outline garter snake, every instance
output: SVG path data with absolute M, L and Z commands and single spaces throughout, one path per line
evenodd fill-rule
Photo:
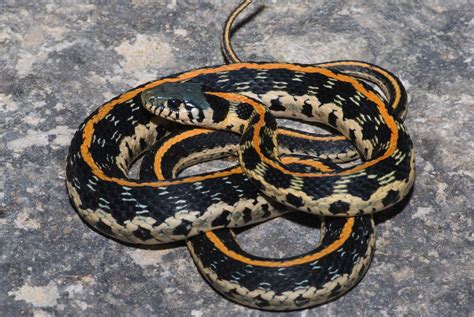
M 83 219 L 103 233 L 128 242 L 146 244 L 161 243 L 190 238 L 202 232 L 225 227 L 236 227 L 260 221 L 279 215 L 251 185 L 235 191 L 237 184 L 230 182 L 225 187 L 219 179 L 241 174 L 240 168 L 201 175 L 163 180 L 135 180 L 127 177 L 129 167 L 136 158 L 154 143 L 167 135 L 171 126 L 168 121 L 155 117 L 142 106 L 174 120 L 223 127 L 244 134 L 240 149 L 240 158 L 248 177 L 269 196 L 282 203 L 318 214 L 338 216 L 369 214 L 384 209 L 402 199 L 412 185 L 414 177 L 412 146 L 401 119 L 405 114 L 405 95 L 403 87 L 395 76 L 377 66 L 355 61 L 341 61 L 315 65 L 305 65 L 278 63 L 239 63 L 198 69 L 160 79 L 137 87 L 107 102 L 90 115 L 79 128 L 72 140 L 67 161 L 67 187 L 71 200 Z M 352 169 L 334 169 L 321 163 L 320 168 L 329 167 L 323 172 L 290 170 L 278 156 L 276 128 L 268 111 L 277 116 L 325 123 L 339 131 L 353 142 L 366 161 Z M 361 276 L 370 260 L 372 231 L 364 230 L 365 251 L 358 255 L 369 260 L 355 270 L 358 277 L 351 280 L 350 286 Z M 338 241 L 342 235 L 352 237 L 354 218 L 341 218 L 332 222 L 343 224 L 340 230 L 327 231 L 337 236 L 326 235 Z M 326 300 L 335 297 L 328 294 L 342 286 L 315 290 L 313 295 Z M 282 309 L 308 306 L 308 302 L 300 303 L 292 294 Z M 222 249 L 237 250 L 225 233 L 221 241 L 229 242 Z M 381 97 L 363 81 L 378 85 L 385 96 Z M 264 165 L 250 165 L 245 156 L 256 158 Z M 198 250 L 194 248 L 194 258 L 202 261 Z M 343 142 L 340 137 L 327 137 L 333 142 Z M 327 250 L 327 245 L 323 242 L 319 248 Z M 335 274 L 333 279 L 348 278 Z M 337 158 L 337 154 L 328 154 L 328 158 Z M 212 237 L 212 233 L 194 238 Z M 317 177 L 317 182 L 305 182 Z M 308 301 L 313 306 L 318 300 Z M 267 299 L 260 294 L 259 300 Z M 246 302 L 246 305 L 261 306 Z M 203 261 L 201 268 L 207 268 Z

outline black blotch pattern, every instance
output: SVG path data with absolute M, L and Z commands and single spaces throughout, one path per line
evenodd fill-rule
M 313 109 L 311 105 L 306 102 L 305 102 L 302 108 L 302 114 L 303 114 L 308 117 L 313 117 L 312 110 L 313 112 Z
M 111 227 L 102 222 L 102 220 L 99 220 L 95 225 L 96 227 L 99 231 L 108 235 L 112 235 Z
M 138 227 L 138 229 L 134 231 L 133 230 L 133 235 L 142 240 L 147 240 L 153 238 L 153 237 L 150 232 L 150 231 L 144 228 L 140 227 Z
M 333 202 L 330 206 L 329 211 L 333 214 L 335 214 L 344 213 L 348 211 L 350 207 L 350 204 L 346 202 L 339 200 L 340 201 Z
M 211 107 L 213 110 L 213 121 L 217 123 L 217 122 L 221 122 L 225 119 L 228 114 L 230 105 L 225 99 L 222 99 L 222 101 L 218 103 L 211 103 Z
M 239 118 L 243 120 L 248 120 L 254 111 L 253 107 L 245 103 L 241 103 L 236 109 L 236 112 L 235 112 L 238 117 Z
M 269 112 L 265 112 L 264 117 L 265 126 L 270 129 L 275 130 L 277 129 L 277 123 L 275 117 Z
M 364 121 L 362 125 L 362 131 L 363 139 L 368 140 L 372 139 L 378 134 L 375 128 L 374 122 L 370 121 Z
M 296 305 L 296 306 L 301 307 L 308 303 L 310 300 L 307 298 L 305 298 L 301 295 L 298 296 L 298 297 L 294 299 L 294 301 Z
M 245 166 L 246 168 L 251 170 L 255 169 L 258 164 L 259 164 L 261 160 L 258 154 L 255 150 L 254 148 L 248 148 L 242 153 L 243 161 L 245 162 Z
M 255 127 L 254 125 L 249 124 L 244 130 L 243 134 L 241 135 L 240 144 L 244 144 L 248 142 L 252 143 L 253 142 L 253 138 Z
M 269 206 L 270 205 L 266 204 L 262 206 L 262 212 L 263 210 L 262 218 L 266 218 L 270 216 L 270 211 Z
M 303 202 L 302 198 L 296 196 L 290 193 L 286 195 L 286 201 L 297 208 L 303 206 Z
M 400 194 L 398 190 L 389 190 L 389 191 L 385 197 L 383 198 L 382 203 L 385 205 L 383 206 L 388 206 L 393 204 L 399 200 L 400 196 Z
M 280 102 L 278 99 L 272 99 L 271 102 L 271 104 L 269 108 L 272 111 L 276 111 L 274 112 L 281 111 L 285 111 L 286 109 Z
M 290 174 L 284 173 L 277 169 L 273 168 L 269 168 L 265 171 L 264 178 L 268 183 L 269 183 L 281 188 L 289 188 L 291 184 L 292 177 Z
M 356 140 L 355 131 L 354 129 L 350 129 L 349 133 L 349 137 L 351 141 L 355 142 Z
M 142 151 L 146 149 L 147 147 L 148 146 L 146 141 L 142 139 L 140 139 L 140 150 Z
M 246 223 L 252 220 L 252 210 L 246 207 L 243 211 L 242 214 L 243 212 L 243 218 Z
M 359 176 L 361 177 L 352 178 L 347 190 L 349 194 L 359 197 L 364 200 L 368 200 L 373 193 L 379 188 L 379 181 L 375 178 L 369 178 L 365 176 Z
M 330 294 L 329 298 L 333 298 L 339 295 L 340 289 L 341 289 L 341 285 L 339 284 L 337 284 L 335 288 L 331 291 L 331 296 Z
M 191 222 L 184 219 L 182 219 L 181 222 L 181 224 L 176 227 L 173 231 L 173 234 L 176 235 L 187 235 L 191 229 L 192 222 L 191 224 Z
M 333 127 L 336 127 L 336 123 L 337 117 L 335 114 L 335 111 L 331 111 L 333 112 L 329 113 L 328 118 L 328 124 Z
M 262 298 L 261 295 L 258 295 L 258 296 L 254 298 L 254 303 L 255 301 L 256 306 L 263 308 L 270 306 L 270 305 L 269 301 Z
M 274 157 L 274 153 L 273 152 L 275 148 L 275 146 L 273 142 L 272 136 L 266 133 L 261 133 L 261 142 L 262 140 L 260 147 L 263 154 L 268 157 Z
M 353 95 L 355 90 L 352 84 L 346 82 L 340 81 L 336 81 L 332 84 L 331 88 L 325 87 L 323 85 L 319 86 L 319 90 L 317 94 L 317 98 L 322 104 L 329 103 L 334 101 L 334 95 L 337 94 L 342 96 L 345 98 Z M 314 74 L 314 77 L 319 77 L 319 83 L 327 83 L 327 79 L 324 75 L 318 74 Z
M 226 210 L 224 210 L 217 218 L 213 220 L 211 225 L 214 227 L 223 226 L 227 225 L 229 216 L 230 216 L 230 212 Z

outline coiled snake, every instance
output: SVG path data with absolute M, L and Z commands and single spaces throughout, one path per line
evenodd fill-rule
M 278 63 L 240 63 L 230 46 L 229 33 L 232 22 L 250 1 L 246 1 L 231 14 L 224 31 L 224 52 L 232 64 L 201 68 L 149 82 L 124 93 L 101 106 L 84 121 L 72 140 L 67 161 L 67 187 L 71 201 L 83 219 L 104 234 L 130 243 L 153 244 L 188 239 L 188 246 L 201 272 L 220 293 L 245 305 L 274 310 L 286 310 L 307 307 L 330 300 L 346 292 L 362 277 L 370 262 L 375 244 L 374 227 L 371 215 L 400 201 L 408 192 L 414 182 L 414 151 L 402 119 L 405 115 L 406 93 L 399 80 L 391 73 L 377 66 L 357 61 L 342 61 L 313 65 Z M 263 259 L 242 251 L 230 230 L 209 231 L 214 229 L 239 227 L 281 215 L 281 211 L 269 204 L 267 199 L 305 212 L 332 217 L 325 223 L 320 246 L 307 254 L 287 259 Z M 196 162 L 229 154 L 237 150 L 241 167 L 187 177 L 176 177 L 178 170 Z M 339 131 L 343 136 L 319 136 L 277 127 L 275 117 L 322 123 Z M 140 180 L 128 178 L 128 170 L 136 158 L 158 141 L 156 148 L 145 156 Z M 328 161 L 344 161 L 357 156 L 344 139 L 350 140 L 364 161 L 352 167 L 341 168 Z M 176 126 L 169 121 L 231 131 L 239 135 L 200 129 L 173 132 Z M 381 96 L 372 86 L 382 90 Z

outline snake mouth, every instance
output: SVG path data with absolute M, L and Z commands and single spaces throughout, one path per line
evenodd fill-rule
M 147 90 L 141 94 L 141 100 L 143 107 L 144 107 L 149 111 L 154 114 L 159 115 L 166 107 L 166 100 L 165 98 L 157 97 L 151 90 Z

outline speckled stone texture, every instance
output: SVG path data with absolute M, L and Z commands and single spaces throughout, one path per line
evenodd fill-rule
M 0 316 L 223 316 L 258 316 L 270 313 L 249 309 L 226 300 L 213 291 L 198 273 L 184 245 L 146 249 L 123 245 L 94 232 L 81 221 L 68 200 L 65 188 L 65 159 L 70 140 L 76 128 L 92 110 L 112 97 L 143 82 L 169 74 L 223 62 L 219 46 L 222 23 L 238 1 L 156 1 L 148 0 L 118 1 L 24 1 L 0 0 L 0 138 L 1 142 L 0 223 L 1 244 L 0 277 Z M 392 211 L 378 217 L 376 254 L 368 274 L 350 293 L 331 303 L 305 311 L 291 312 L 290 316 L 473 316 L 473 187 L 473 77 L 472 61 L 473 39 L 472 1 L 361 1 L 326 0 L 322 1 L 260 1 L 243 15 L 259 12 L 238 30 L 233 39 L 238 54 L 245 60 L 278 61 L 313 63 L 341 59 L 358 59 L 381 65 L 399 75 L 409 92 L 409 115 L 406 121 L 417 150 L 417 180 L 411 199 Z M 296 216 L 269 222 L 244 233 L 240 240 L 250 249 L 263 255 L 280 256 L 298 254 L 317 242 L 317 230 Z

